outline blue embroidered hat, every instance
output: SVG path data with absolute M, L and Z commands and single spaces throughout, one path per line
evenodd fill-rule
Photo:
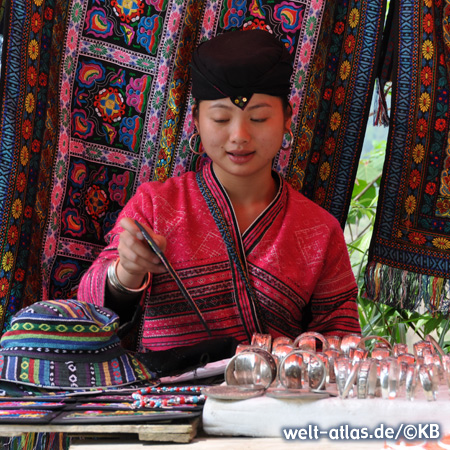
M 132 383 L 154 379 L 155 375 L 149 371 L 129 352 L 122 347 L 116 332 L 119 326 L 119 318 L 115 313 L 106 308 L 74 300 L 53 300 L 39 302 L 22 309 L 13 317 L 10 328 L 3 335 L 0 340 L 0 379 L 13 382 L 34 385 L 47 388 L 66 389 L 93 388 L 126 385 Z

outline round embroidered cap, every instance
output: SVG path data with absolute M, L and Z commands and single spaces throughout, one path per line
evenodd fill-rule
M 126 385 L 132 383 L 154 379 L 155 375 L 146 369 L 133 355 L 122 347 L 117 332 L 119 325 L 119 317 L 109 309 L 91 304 L 74 300 L 51 300 L 38 302 L 19 311 L 12 319 L 10 328 L 3 335 L 0 340 L 0 379 L 20 383 L 55 389 L 79 389 Z
M 290 92 L 290 80 L 293 68 L 291 56 L 284 44 L 268 31 L 255 29 L 249 30 L 226 32 L 200 44 L 194 51 L 191 64 L 192 94 L 195 99 L 202 100 L 212 100 L 230 97 L 233 103 L 244 109 L 253 94 L 259 93 L 277 96 L 287 96 Z

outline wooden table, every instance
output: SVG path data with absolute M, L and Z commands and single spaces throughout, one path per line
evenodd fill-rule
M 140 424 L 119 424 L 107 425 L 103 424 L 89 425 L 85 424 L 69 425 L 38 425 L 16 424 L 6 424 L 0 425 L 0 436 L 5 437 L 10 437 L 19 436 L 26 433 L 66 433 L 73 437 L 73 439 L 90 437 L 95 438 L 107 437 L 118 441 L 131 437 L 137 442 L 141 441 L 146 442 L 164 442 L 187 443 L 192 441 L 197 434 L 201 420 L 200 416 L 189 420 L 170 423 Z

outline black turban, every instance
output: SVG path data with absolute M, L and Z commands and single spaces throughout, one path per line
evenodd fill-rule
M 254 93 L 259 93 L 283 97 L 287 97 L 290 91 L 290 80 L 292 72 L 292 59 L 284 44 L 269 32 L 258 29 L 226 32 L 200 44 L 193 53 L 191 66 L 192 86 L 192 96 L 198 100 L 212 100 L 229 97 L 237 105 L 243 109 Z

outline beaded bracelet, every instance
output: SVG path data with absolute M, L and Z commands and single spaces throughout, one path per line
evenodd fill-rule
M 118 278 L 117 273 L 117 268 L 120 258 L 118 258 L 109 265 L 107 273 L 108 279 L 112 287 L 121 293 L 126 294 L 134 294 L 142 292 L 149 286 L 151 280 L 150 273 L 147 273 L 146 277 L 143 284 L 140 288 L 135 289 L 126 287 L 122 284 Z
M 173 387 L 163 386 L 155 387 L 151 386 L 147 386 L 147 387 L 139 389 L 136 393 L 143 394 L 168 394 L 172 393 L 195 394 L 201 394 L 203 386 L 171 386 Z
M 135 400 L 133 404 L 134 407 L 143 408 L 143 407 L 154 408 L 167 408 L 175 406 L 188 405 L 199 405 L 204 403 L 206 398 L 204 395 L 200 395 L 188 396 L 180 395 L 155 397 L 138 394 L 134 393 L 136 394 L 132 394 L 132 398 Z

